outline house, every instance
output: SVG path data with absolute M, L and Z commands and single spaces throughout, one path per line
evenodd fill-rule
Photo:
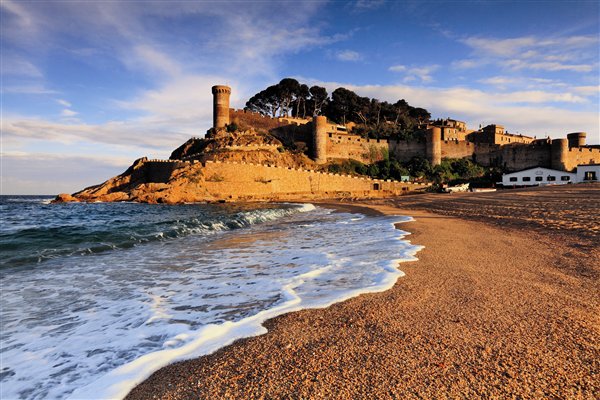
M 565 184 L 577 182 L 577 174 L 563 171 L 540 167 L 536 167 L 511 173 L 503 174 L 502 179 L 502 185 L 506 187 L 515 186 L 532 186 L 556 184 Z

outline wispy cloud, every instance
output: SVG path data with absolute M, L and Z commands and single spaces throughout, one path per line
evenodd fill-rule
M 66 117 L 72 117 L 78 114 L 78 113 L 72 110 L 68 109 L 63 109 L 61 112 L 61 116 Z
M 92 184 L 99 183 L 123 171 L 131 164 L 131 160 L 124 157 L 96 156 L 69 156 L 41 153 L 8 152 L 2 153 L 3 165 L 3 172 L 0 178 L 0 186 L 3 194 L 48 194 L 53 195 L 62 192 L 72 193 Z
M 500 68 L 516 70 L 565 71 L 576 72 L 591 72 L 598 69 L 598 47 L 600 40 L 597 36 L 573 36 L 550 38 L 541 38 L 533 36 L 509 38 L 502 39 L 479 37 L 469 37 L 458 40 L 472 49 L 471 57 L 464 60 L 458 60 L 453 63 L 454 68 L 473 68 L 493 64 Z
M 349 50 L 341 50 L 335 53 L 335 58 L 341 61 L 350 62 L 354 62 L 362 60 L 362 58 L 361 54 L 355 51 Z
M 419 81 L 423 83 L 430 83 L 434 81 L 432 74 L 441 67 L 438 65 L 434 65 L 416 66 L 408 67 L 404 65 L 395 65 L 388 68 L 389 71 L 404 74 L 403 82 L 414 82 Z
M 0 72 L 4 75 L 14 75 L 22 77 L 35 78 L 42 78 L 43 76 L 42 72 L 32 62 L 28 61 L 21 57 L 9 53 L 3 52 L 0 67 Z
M 355 11 L 368 11 L 377 9 L 383 6 L 386 2 L 385 0 L 358 0 L 354 2 L 353 6 Z

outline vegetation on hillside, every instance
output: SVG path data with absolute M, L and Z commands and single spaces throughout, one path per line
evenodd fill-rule
M 373 98 L 359 96 L 354 92 L 342 87 L 335 89 L 330 96 L 325 88 L 318 86 L 309 87 L 292 78 L 285 78 L 275 85 L 270 86 L 251 97 L 246 104 L 246 109 L 271 117 L 282 117 L 287 116 L 300 117 L 324 115 L 333 122 L 344 124 L 352 122 L 358 125 L 353 132 L 365 137 L 380 138 L 396 137 L 402 139 L 411 139 L 419 125 L 429 121 L 430 113 L 425 109 L 411 106 L 403 99 L 397 101 L 393 104 Z
M 402 162 L 392 157 L 385 157 L 370 164 L 366 164 L 352 159 L 327 165 L 329 172 L 335 173 L 357 175 L 364 175 L 380 179 L 392 179 L 400 181 L 402 176 L 410 176 L 411 180 L 435 182 L 437 184 L 447 183 L 451 185 L 461 183 L 469 182 L 474 186 L 484 187 L 489 186 L 499 180 L 502 172 L 495 168 L 486 168 L 478 165 L 467 159 L 456 159 L 444 158 L 440 165 L 433 167 L 426 158 L 415 157 L 406 162 Z

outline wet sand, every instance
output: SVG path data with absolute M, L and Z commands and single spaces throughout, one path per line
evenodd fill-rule
M 417 220 L 400 226 L 411 233 L 409 240 L 426 248 L 416 255 L 420 261 L 399 266 L 407 274 L 391 289 L 382 293 L 363 295 L 325 309 L 299 311 L 267 321 L 267 335 L 241 340 L 210 355 L 163 368 L 129 394 L 130 399 L 263 398 L 551 398 L 586 399 L 600 398 L 600 264 L 599 235 L 600 185 L 562 186 L 479 194 L 425 195 L 367 202 L 366 206 L 383 213 L 411 215 Z

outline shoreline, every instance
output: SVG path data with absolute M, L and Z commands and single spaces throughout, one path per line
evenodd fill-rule
M 127 398 L 204 398 L 315 397 L 476 397 L 502 396 L 590 398 L 598 394 L 599 386 L 593 379 L 600 371 L 598 280 L 597 250 L 576 242 L 577 234 L 567 230 L 559 235 L 539 233 L 530 226 L 508 223 L 503 226 L 442 215 L 443 209 L 436 214 L 422 211 L 423 206 L 407 205 L 401 209 L 403 201 L 437 201 L 420 197 L 416 199 L 381 200 L 349 204 L 382 212 L 413 216 L 417 220 L 404 223 L 412 243 L 426 246 L 418 254 L 419 261 L 401 265 L 406 274 L 388 291 L 358 296 L 324 309 L 304 310 L 277 317 L 266 322 L 267 334 L 240 340 L 207 356 L 171 365 L 158 371 L 131 392 Z M 460 201 L 461 196 L 440 198 L 439 202 Z

